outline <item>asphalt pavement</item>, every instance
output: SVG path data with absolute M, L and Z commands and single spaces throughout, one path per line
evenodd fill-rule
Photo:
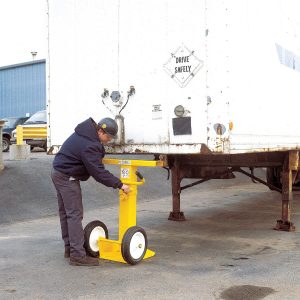
M 139 188 L 138 200 L 137 223 L 147 231 L 149 248 L 155 251 L 156 255 L 134 266 L 102 260 L 99 267 L 82 267 L 70 266 L 63 256 L 63 244 L 61 240 L 55 192 L 50 179 L 50 173 L 53 157 L 41 151 L 34 151 L 28 161 L 9 161 L 9 153 L 4 153 L 4 161 L 5 169 L 0 174 L 0 299 L 181 299 L 285 299 L 300 300 L 300 256 L 299 252 L 300 204 L 300 192 L 294 192 L 293 210 L 292 219 L 297 228 L 296 232 L 281 232 L 272 230 L 281 213 L 281 195 L 260 184 L 255 184 L 248 178 L 238 173 L 236 179 L 210 181 L 182 192 L 182 208 L 187 219 L 184 223 L 167 220 L 171 207 L 171 187 L 167 177 L 167 171 L 160 168 L 140 168 L 146 180 L 146 184 Z M 98 218 L 107 225 L 111 239 L 117 239 L 118 227 L 118 192 L 96 183 L 92 178 L 82 184 L 85 212 L 83 225 Z M 118 167 L 107 167 L 117 176 L 119 172 Z M 258 170 L 256 174 L 264 178 L 264 170 Z

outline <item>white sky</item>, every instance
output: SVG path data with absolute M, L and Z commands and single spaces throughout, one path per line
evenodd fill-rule
M 32 59 L 31 51 L 36 51 L 37 53 L 36 60 L 41 59 L 46 59 L 47 51 L 47 0 L 0 0 L 0 67 L 8 65 L 31 61 Z

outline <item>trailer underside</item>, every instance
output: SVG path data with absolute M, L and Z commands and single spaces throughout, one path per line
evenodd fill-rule
M 271 189 L 280 192 L 282 196 L 282 206 L 281 219 L 277 220 L 274 229 L 285 231 L 294 231 L 295 227 L 291 221 L 291 208 L 293 184 L 298 180 L 299 160 L 299 151 L 293 150 L 291 151 L 270 152 L 243 154 L 216 154 L 180 155 L 167 155 L 165 158 L 171 171 L 172 186 L 173 209 L 170 213 L 169 220 L 180 221 L 185 221 L 184 212 L 180 210 L 181 191 L 185 189 L 212 179 L 225 179 L 234 178 L 234 172 L 240 172 L 256 181 L 266 185 Z M 254 168 L 268 168 L 271 170 L 280 170 L 280 186 L 254 176 Z M 181 186 L 181 181 L 185 178 L 191 178 L 200 179 L 191 184 L 185 186 Z M 249 168 L 250 172 L 245 171 L 243 168 Z

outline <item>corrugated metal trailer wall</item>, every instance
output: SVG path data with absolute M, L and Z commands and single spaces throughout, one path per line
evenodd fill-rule
M 9 66 L 0 67 L 0 118 L 25 116 L 27 114 L 32 114 L 40 110 L 46 109 L 46 77 L 45 68 L 46 60 L 37 60 Z

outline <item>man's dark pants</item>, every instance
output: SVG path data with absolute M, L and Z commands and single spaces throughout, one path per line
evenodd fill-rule
M 51 177 L 57 192 L 60 222 L 61 226 L 62 238 L 65 244 L 65 249 L 70 249 L 70 255 L 76 257 L 81 257 L 86 255 L 86 252 L 84 248 L 84 234 L 82 225 L 83 213 L 82 196 L 80 184 L 79 180 L 75 180 L 71 177 L 55 170 L 52 170 Z

